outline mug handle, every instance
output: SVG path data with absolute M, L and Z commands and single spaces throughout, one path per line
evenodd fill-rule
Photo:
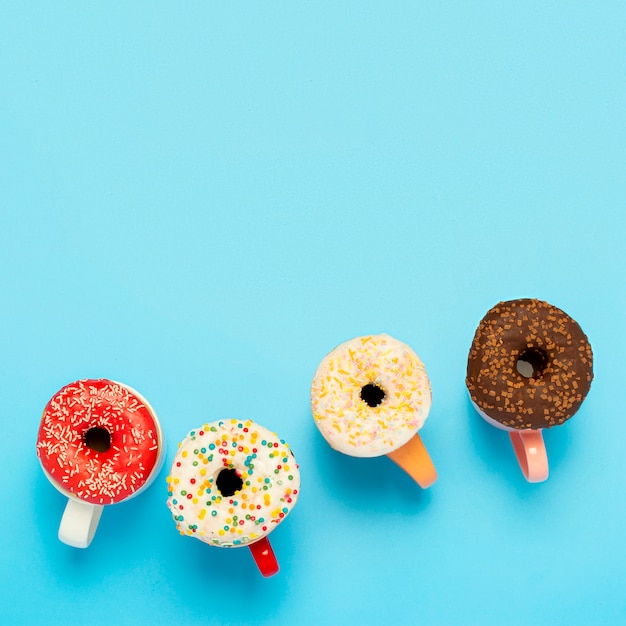
M 520 467 L 524 476 L 528 482 L 534 483 L 543 482 L 548 478 L 549 472 L 547 454 L 542 434 L 542 429 L 536 430 L 516 430 L 509 433 L 512 444 Z
M 94 504 L 69 498 L 62 517 L 58 533 L 58 538 L 64 543 L 73 547 L 80 548 L 87 548 L 90 544 L 95 534 L 104 507 L 101 505 Z
M 413 478 L 421 487 L 425 489 L 431 486 L 437 479 L 437 473 L 433 463 L 418 433 L 416 433 L 413 438 L 399 448 L 387 454 L 387 456 Z
M 253 557 L 261 573 L 265 577 L 269 577 L 277 574 L 279 570 L 279 566 L 270 543 L 267 537 L 263 537 L 263 538 L 253 543 L 248 546 Z

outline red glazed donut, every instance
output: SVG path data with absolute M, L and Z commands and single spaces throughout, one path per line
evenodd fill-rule
M 158 469 L 159 453 L 162 439 L 158 422 L 149 404 L 135 391 L 123 384 L 104 379 L 76 381 L 64 387 L 53 396 L 44 409 L 37 440 L 37 454 L 44 470 L 53 483 L 63 492 L 85 502 L 101 505 L 113 504 L 135 495 Z

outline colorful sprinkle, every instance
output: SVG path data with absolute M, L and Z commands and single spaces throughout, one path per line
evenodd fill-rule
M 291 454 L 286 443 L 273 433 L 251 421 L 228 420 L 204 425 L 181 443 L 168 479 L 168 503 L 180 534 L 195 536 L 205 542 L 224 547 L 241 546 L 257 540 L 266 534 L 285 518 L 295 504 L 300 479 L 297 465 L 288 466 L 284 464 Z M 205 452 L 216 448 L 221 456 L 204 456 Z M 176 504 L 181 498 L 186 502 L 184 515 Z M 223 475 L 216 481 L 219 474 L 226 470 L 231 472 L 227 480 Z M 261 452 L 253 445 L 257 440 L 263 443 Z M 259 511 L 258 518 L 246 511 Z M 202 462 L 202 469 L 197 468 L 199 458 Z M 195 492 L 203 498 L 192 497 Z M 249 479 L 254 475 L 254 483 Z

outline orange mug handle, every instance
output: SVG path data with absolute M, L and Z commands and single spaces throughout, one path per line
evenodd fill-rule
M 512 444 L 520 467 L 524 476 L 528 482 L 535 483 L 545 481 L 548 477 L 549 471 L 547 455 L 541 429 L 536 430 L 516 430 L 509 433 Z
M 433 463 L 418 433 L 416 433 L 412 439 L 399 448 L 386 455 L 406 472 L 424 489 L 430 487 L 437 479 L 437 473 Z
M 263 537 L 263 538 L 253 543 L 248 546 L 257 566 L 264 577 L 269 577 L 275 575 L 279 570 L 279 566 L 270 543 L 267 537 Z

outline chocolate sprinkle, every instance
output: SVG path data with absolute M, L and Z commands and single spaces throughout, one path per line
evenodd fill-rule
M 497 304 L 487 313 L 478 326 L 469 352 L 466 383 L 472 399 L 485 414 L 506 426 L 518 429 L 548 428 L 561 424 L 574 415 L 587 395 L 593 378 L 593 356 L 589 341 L 578 324 L 569 316 L 557 307 L 536 299 L 518 299 Z M 540 356 L 541 362 L 530 377 L 523 376 L 517 369 L 518 358 L 529 353 Z

